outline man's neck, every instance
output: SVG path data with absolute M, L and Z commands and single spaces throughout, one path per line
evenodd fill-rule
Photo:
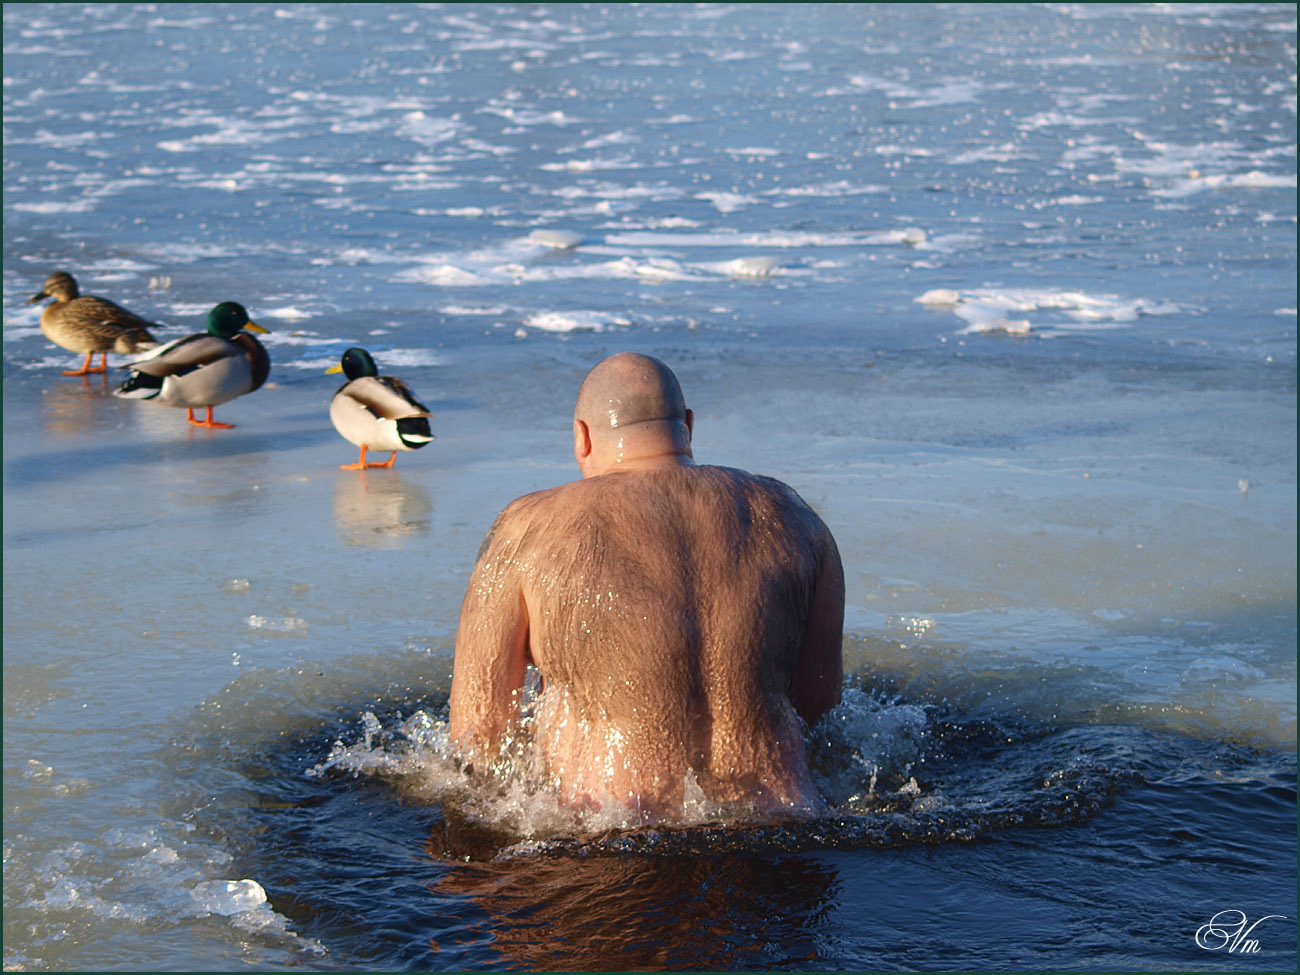
M 619 455 L 609 460 L 590 476 L 623 471 L 647 471 L 695 465 L 689 449 L 682 451 L 676 451 L 646 455 Z

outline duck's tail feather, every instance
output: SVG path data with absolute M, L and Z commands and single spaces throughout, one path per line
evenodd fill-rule
M 122 383 L 118 389 L 114 391 L 114 395 L 126 398 L 147 399 L 154 398 L 161 392 L 164 377 L 156 376 L 141 372 L 134 372 L 129 378 Z
M 434 439 L 427 417 L 418 416 L 397 419 L 396 424 L 399 437 L 408 448 L 418 449 Z
M 146 328 L 129 328 L 117 337 L 114 351 L 118 354 L 136 354 L 156 348 L 160 344 Z

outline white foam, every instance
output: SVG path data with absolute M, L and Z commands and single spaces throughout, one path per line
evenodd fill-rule
M 1191 176 L 1176 180 L 1171 186 L 1153 191 L 1153 195 L 1168 198 L 1183 198 L 1206 190 L 1225 188 L 1243 188 L 1250 189 L 1283 188 L 1295 189 L 1297 185 L 1296 175 L 1266 173 L 1255 170 L 1246 173 L 1199 176 Z
M 638 163 L 630 156 L 621 156 L 612 158 L 572 159 L 560 162 L 542 164 L 539 168 L 547 171 L 558 172 L 590 172 L 604 170 L 629 169 L 641 168 L 642 164 Z
M 415 348 L 398 348 L 375 353 L 374 357 L 377 363 L 384 367 L 399 368 L 418 368 L 440 366 L 447 364 L 448 359 L 444 356 L 427 349 Z
M 835 198 L 876 193 L 887 192 L 887 187 L 876 184 L 854 184 L 844 180 L 766 191 L 772 195 L 780 195 L 796 197 L 818 197 Z
M 984 146 L 968 150 L 951 157 L 950 162 L 956 165 L 965 165 L 982 162 L 1008 162 L 1028 157 L 1028 153 L 1021 147 L 1013 143 L 1004 143 L 1000 145 Z
M 894 245 L 907 243 L 910 237 L 915 238 L 916 228 L 903 228 L 898 230 L 870 232 L 842 232 L 770 231 L 745 233 L 722 231 L 695 233 L 665 233 L 650 231 L 635 231 L 611 234 L 606 237 L 607 244 L 619 247 L 655 247 L 676 249 L 698 247 L 742 247 L 748 249 L 808 249 Z M 964 240 L 973 239 L 968 235 L 948 235 L 937 238 L 931 238 L 930 242 L 960 239 Z
M 1035 113 L 1018 124 L 1017 128 L 1023 131 L 1057 127 L 1072 128 L 1083 128 L 1091 126 L 1130 126 L 1140 124 L 1142 120 L 1135 116 L 1088 116 L 1053 110 Z
M 594 137 L 582 143 L 578 148 L 582 150 L 589 150 L 603 148 L 616 145 L 623 145 L 640 142 L 640 137 L 630 131 L 620 130 L 602 136 Z
M 17 202 L 8 205 L 13 209 L 18 211 L 45 214 L 73 213 L 81 213 L 93 210 L 99 205 L 94 198 L 83 198 L 75 200 L 64 201 L 60 200 L 48 200 L 36 202 Z
M 583 185 L 562 187 L 554 191 L 553 195 L 561 199 L 570 200 L 594 198 L 604 200 L 630 201 L 634 200 L 665 201 L 683 198 L 686 194 L 682 189 L 663 183 L 651 184 L 643 183 L 627 186 L 609 182 L 589 183 Z
M 696 198 L 710 201 L 721 213 L 730 213 L 758 202 L 758 198 L 751 195 L 719 191 L 713 191 L 696 194 Z
M 508 737 L 494 766 L 491 786 L 485 789 L 479 772 L 466 773 L 450 745 L 447 723 L 421 710 L 386 727 L 370 711 L 361 715 L 360 733 L 354 741 L 337 740 L 326 757 L 305 773 L 311 779 L 337 772 L 381 777 L 418 800 L 454 802 L 470 817 L 513 832 L 521 838 L 500 855 L 507 857 L 536 853 L 547 838 L 631 828 L 657 821 L 636 806 L 608 795 L 596 796 L 596 808 L 571 809 L 560 801 L 553 778 L 537 765 L 534 749 L 537 715 L 543 698 L 538 695 L 536 676 L 531 667 L 523 698 L 523 719 L 517 734 Z M 916 741 L 924 731 L 925 717 L 921 708 L 862 703 L 867 697 L 851 688 L 845 691 L 843 703 L 818 725 L 814 748 L 835 750 L 822 765 L 830 765 L 835 779 L 826 783 L 841 798 L 865 790 L 868 777 L 884 771 L 901 771 L 916 758 Z M 684 777 L 682 806 L 671 819 L 681 825 L 761 819 L 748 802 L 729 807 L 710 801 L 689 769 Z M 825 812 L 821 801 L 785 810 L 786 815 L 814 815 Z
M 330 337 L 322 336 L 317 333 L 301 331 L 290 332 L 281 330 L 272 330 L 266 335 L 260 337 L 264 344 L 278 347 L 289 346 L 304 347 L 325 346 L 337 344 L 338 340 Z
M 519 126 L 535 126 L 542 125 L 567 126 L 577 124 L 582 120 L 571 117 L 561 110 L 540 111 L 495 103 L 479 108 L 480 112 L 497 115 Z
M 455 138 L 466 130 L 464 124 L 456 120 L 429 116 L 423 111 L 417 110 L 406 113 L 402 118 L 397 130 L 398 134 L 426 146 L 434 146 Z
M 986 86 L 979 82 L 967 79 L 952 79 L 927 88 L 916 88 L 903 82 L 868 74 L 860 74 L 850 77 L 850 83 L 856 90 L 879 91 L 885 94 L 888 98 L 906 102 L 909 108 L 924 108 L 973 102 L 978 100 Z M 836 94 L 842 93 L 835 89 Z

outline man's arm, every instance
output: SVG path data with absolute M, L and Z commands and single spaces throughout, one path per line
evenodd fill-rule
M 822 715 L 840 702 L 843 672 L 842 649 L 845 590 L 842 565 L 836 544 L 828 529 L 824 529 L 825 537 L 821 564 L 816 582 L 803 646 L 792 678 L 790 697 L 796 711 L 810 728 Z
M 462 606 L 456 641 L 450 703 L 450 735 L 453 746 L 470 757 L 477 752 L 487 757 L 494 756 L 505 732 L 517 714 L 518 697 L 523 685 L 528 658 L 528 618 L 518 570 L 513 561 L 510 507 L 497 518 L 481 546 Z

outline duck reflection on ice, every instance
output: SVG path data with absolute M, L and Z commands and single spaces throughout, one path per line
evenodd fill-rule
M 393 471 L 384 470 L 376 472 L 361 472 L 356 476 L 336 479 L 334 505 L 335 524 L 341 541 L 350 547 L 391 549 L 399 547 L 412 536 L 427 534 L 431 529 L 433 506 L 427 491 L 416 481 L 405 478 Z
M 76 438 L 89 432 L 100 433 L 111 430 L 122 424 L 121 411 L 112 408 L 106 373 L 92 377 L 83 375 L 78 380 L 52 384 L 40 393 L 42 427 L 46 434 L 61 437 Z
M 492 950 L 506 966 L 526 970 L 747 970 L 799 967 L 816 959 L 819 924 L 838 895 L 839 879 L 834 867 L 811 855 L 774 856 L 740 853 L 718 854 L 702 849 L 693 855 L 525 855 L 456 864 L 430 891 L 456 902 L 472 902 L 488 914 Z M 445 821 L 430 839 L 431 852 L 442 845 Z M 444 932 L 453 944 L 429 945 L 441 955 L 455 943 L 455 933 Z

